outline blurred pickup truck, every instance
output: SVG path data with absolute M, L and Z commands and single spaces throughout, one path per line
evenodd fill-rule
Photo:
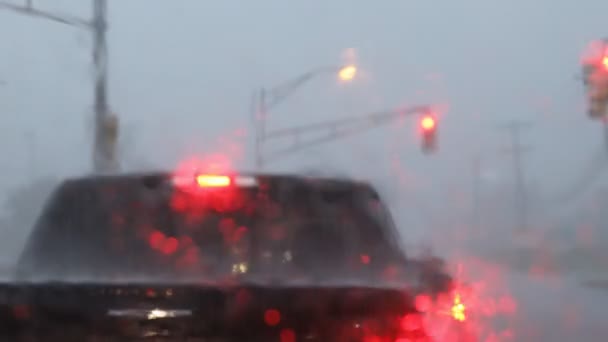
M 13 280 L 0 285 L 0 336 L 3 341 L 140 341 L 363 341 L 367 342 L 432 341 L 474 341 L 465 331 L 465 313 L 462 304 L 453 300 L 454 282 L 439 259 L 414 259 L 406 255 L 389 211 L 373 187 L 368 183 L 342 179 L 263 174 L 204 174 L 178 175 L 168 172 L 85 177 L 65 180 L 50 196 L 19 259 Z M 439 319 L 445 329 L 437 330 Z

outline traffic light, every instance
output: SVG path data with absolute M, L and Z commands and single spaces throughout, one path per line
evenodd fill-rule
M 588 107 L 589 116 L 593 119 L 600 119 L 605 117 L 607 113 L 606 108 L 608 104 L 608 70 L 604 71 L 597 71 L 590 75 L 586 88 L 588 100 Z
M 607 113 L 608 99 L 608 84 L 604 84 L 602 85 L 591 85 L 588 90 L 588 112 L 589 116 L 593 119 L 601 119 L 605 117 Z
M 436 118 L 433 114 L 427 113 L 420 117 L 419 125 L 422 142 L 421 148 L 424 153 L 430 153 L 434 152 L 437 148 L 437 136 L 436 138 L 437 130 L 437 122 Z
M 585 58 L 583 62 L 583 80 L 586 90 L 588 102 L 588 114 L 591 119 L 602 119 L 606 117 L 608 104 L 608 40 L 594 42 L 592 51 Z

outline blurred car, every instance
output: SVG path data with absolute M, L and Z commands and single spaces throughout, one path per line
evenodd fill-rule
M 450 329 L 459 333 L 448 341 L 463 341 L 460 330 L 465 316 L 463 303 L 453 301 L 453 280 L 438 259 L 419 260 L 407 257 L 389 211 L 373 187 L 365 182 L 284 175 L 245 174 L 194 174 L 149 173 L 89 177 L 65 180 L 51 196 L 37 222 L 19 260 L 14 281 L 0 286 L 0 332 L 8 339 L 26 338 L 43 341 L 94 340 L 107 337 L 113 341 L 147 339 L 174 341 L 192 340 L 209 341 L 373 341 L 446 340 L 430 331 L 424 317 L 434 316 L 428 310 L 429 305 L 446 298 Z

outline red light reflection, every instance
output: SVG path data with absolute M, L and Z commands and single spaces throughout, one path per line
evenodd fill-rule
M 279 311 L 275 309 L 269 309 L 265 311 L 264 316 L 264 322 L 269 326 L 275 326 L 279 324 L 281 319 L 281 315 Z
M 430 296 L 428 295 L 422 294 L 415 297 L 415 306 L 417 310 L 424 313 L 429 311 L 432 305 L 432 300 Z
M 466 339 L 459 335 L 459 340 L 472 341 L 482 340 L 503 341 L 511 340 L 508 336 L 513 336 L 512 326 L 508 324 L 497 332 L 494 323 L 497 319 L 506 322 L 511 322 L 516 318 L 517 310 L 517 303 L 507 287 L 501 271 L 498 267 L 474 258 L 463 258 L 454 268 L 452 273 L 456 279 L 451 292 L 439 296 L 427 312 L 429 313 L 425 319 L 425 325 L 430 333 L 450 341 L 455 337 L 449 337 L 460 329 L 465 332 Z M 419 295 L 415 304 L 422 307 L 427 305 L 428 301 Z
M 280 341 L 283 342 L 295 342 L 296 340 L 296 336 L 295 332 L 291 329 L 283 329 L 280 333 Z
M 417 314 L 407 314 L 401 321 L 401 328 L 405 331 L 414 331 L 419 329 L 423 326 L 422 319 L 421 315 Z
M 174 237 L 167 237 L 161 232 L 157 230 L 153 230 L 148 237 L 148 241 L 151 248 L 157 250 L 166 255 L 174 254 L 177 250 L 179 245 L 179 241 Z
M 161 247 L 161 252 L 167 255 L 175 253 L 175 252 L 178 248 L 178 240 L 174 237 L 168 237 L 163 243 Z
M 154 249 L 160 249 L 165 239 L 165 237 L 163 233 L 159 231 L 153 231 L 149 236 L 149 245 Z

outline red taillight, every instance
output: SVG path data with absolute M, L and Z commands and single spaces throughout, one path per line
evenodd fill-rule
M 466 320 L 466 312 L 465 314 L 466 309 L 465 304 L 461 302 L 461 298 L 459 293 L 456 293 L 454 297 L 454 302 L 452 306 L 451 311 L 452 318 L 458 321 L 462 322 Z
M 416 299 L 415 304 L 417 309 L 423 318 L 424 330 L 433 341 L 461 341 L 465 342 L 474 341 L 478 341 L 478 321 L 475 320 L 478 315 L 472 315 L 469 318 L 470 304 L 468 300 L 470 295 L 468 287 L 458 285 L 458 289 L 454 288 L 435 297 L 423 294 L 419 295 Z M 415 326 L 411 317 L 405 316 L 401 323 L 402 330 L 406 332 L 408 327 Z
M 197 184 L 201 187 L 226 187 L 231 185 L 231 178 L 227 176 L 221 175 L 197 175 L 196 180 Z

